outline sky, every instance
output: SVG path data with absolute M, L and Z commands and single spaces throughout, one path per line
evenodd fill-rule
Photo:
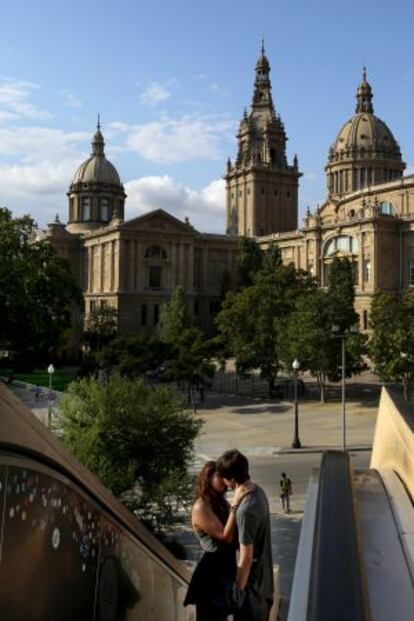
M 225 232 L 225 194 L 223 176 L 227 157 L 235 157 L 237 128 L 245 106 L 250 106 L 253 89 L 254 69 L 263 36 L 271 68 L 274 104 L 286 127 L 290 163 L 296 152 L 303 176 L 300 182 L 300 216 L 309 205 L 312 210 L 326 197 L 324 168 L 329 148 L 343 124 L 355 111 L 355 94 L 364 64 L 374 91 L 374 112 L 387 123 L 399 142 L 408 172 L 414 172 L 414 51 L 412 40 L 414 5 L 410 0 L 349 0 L 342 2 L 331 0 L 210 0 L 206 3 L 195 0 L 99 0 L 17 0 L 3 4 L 0 19 L 0 206 L 7 206 L 16 215 L 30 213 L 42 227 L 58 213 L 63 223 L 67 221 L 66 193 L 78 166 L 87 158 L 99 112 L 106 144 L 106 156 L 116 166 L 127 191 L 126 215 L 128 219 L 160 207 L 183 219 L 188 216 L 194 227 L 207 232 Z

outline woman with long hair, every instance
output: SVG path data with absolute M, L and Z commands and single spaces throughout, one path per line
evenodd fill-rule
M 238 489 L 230 504 L 225 500 L 226 485 L 217 470 L 216 461 L 209 461 L 204 465 L 197 478 L 195 492 L 195 496 L 191 517 L 193 530 L 199 540 L 203 554 L 193 574 L 185 600 L 183 605 L 196 604 L 196 621 L 225 621 L 228 614 L 225 604 L 225 592 L 226 584 L 233 583 L 236 575 L 236 551 L 237 547 L 236 526 L 236 510 L 243 496 L 249 491 L 248 486 Z

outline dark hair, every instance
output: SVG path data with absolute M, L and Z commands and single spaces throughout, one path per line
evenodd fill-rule
M 286 473 L 284 472 L 282 472 L 281 476 L 284 477 L 286 477 Z
M 249 464 L 247 459 L 241 452 L 236 449 L 227 451 L 218 459 L 217 466 L 218 470 L 222 477 L 228 480 L 234 479 L 240 485 L 250 478 L 249 475 Z
M 201 498 L 210 505 L 214 512 L 223 524 L 226 523 L 229 513 L 229 506 L 223 494 L 218 493 L 211 485 L 211 480 L 214 474 L 218 472 L 217 463 L 212 460 L 205 463 L 203 467 L 197 476 L 195 487 L 195 493 L 194 502 L 200 498 Z

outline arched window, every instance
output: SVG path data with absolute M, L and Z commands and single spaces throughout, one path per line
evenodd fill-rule
M 149 247 L 148 247 L 145 252 L 145 259 L 152 259 L 165 260 L 167 259 L 167 255 L 165 251 L 161 246 L 157 245 L 153 245 Z
M 324 250 L 324 256 L 327 257 L 331 256 L 338 252 L 352 254 L 358 252 L 358 244 L 356 239 L 351 236 L 340 235 L 329 240 L 326 244 Z

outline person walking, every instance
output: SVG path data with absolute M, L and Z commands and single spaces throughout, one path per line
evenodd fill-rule
M 240 546 L 236 577 L 236 587 L 244 593 L 239 610 L 234 613 L 234 621 L 268 621 L 270 612 L 273 602 L 273 570 L 269 506 L 268 500 L 263 490 L 257 485 L 250 481 L 248 459 L 235 448 L 224 453 L 218 460 L 217 464 L 219 473 L 228 487 L 238 494 L 238 490 L 250 483 L 250 489 L 236 505 L 236 517 Z
M 280 480 L 280 497 L 282 502 L 282 506 L 284 513 L 290 513 L 290 496 L 292 493 L 292 486 L 290 478 L 288 478 L 285 472 L 282 472 L 282 477 Z

